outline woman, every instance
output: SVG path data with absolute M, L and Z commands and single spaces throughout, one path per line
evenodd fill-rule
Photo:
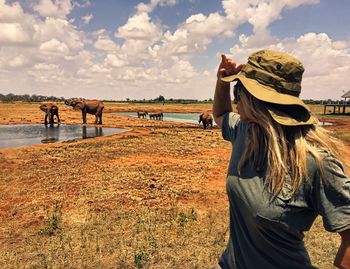
M 329 136 L 324 129 L 317 127 L 317 120 L 299 97 L 304 69 L 301 63 L 292 56 L 277 51 L 263 50 L 252 54 L 245 65 L 238 65 L 232 60 L 223 55 L 218 71 L 218 78 L 214 97 L 213 112 L 215 122 L 221 127 L 224 139 L 230 141 L 233 147 L 226 183 L 230 209 L 230 236 L 227 247 L 215 268 L 253 268 L 282 269 L 313 268 L 303 242 L 303 232 L 309 230 L 317 215 L 321 214 L 326 231 L 340 233 L 342 242 L 334 261 L 335 265 L 340 268 L 350 268 L 350 179 L 346 176 L 341 163 L 339 150 L 344 148 L 341 142 Z M 230 93 L 230 81 L 236 81 L 234 88 L 234 101 L 237 105 L 238 114 L 232 112 Z

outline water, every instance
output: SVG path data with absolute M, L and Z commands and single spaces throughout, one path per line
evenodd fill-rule
M 126 131 L 125 129 L 113 128 L 105 128 L 98 126 L 65 125 L 46 126 L 42 124 L 23 124 L 21 125 L 0 125 L 0 148 L 10 148 L 22 146 L 25 146 L 43 143 L 49 143 L 58 142 L 76 139 L 94 138 L 95 137 L 119 133 Z
M 164 116 L 163 120 L 166 121 L 180 122 L 187 123 L 194 123 L 198 124 L 199 117 L 200 113 L 164 113 L 163 112 Z M 137 112 L 116 112 L 115 114 L 137 117 Z M 328 126 L 335 125 L 337 124 L 329 122 L 323 121 L 319 121 L 318 124 L 320 126 Z M 216 125 L 214 121 L 212 125 Z
M 323 121 L 319 121 L 318 124 L 320 126 L 326 126 L 337 125 L 337 124 L 330 122 Z
M 163 113 L 163 120 L 166 121 L 178 122 L 187 123 L 194 123 L 198 124 L 199 117 L 200 113 Z M 135 112 L 117 112 L 116 114 L 124 115 L 129 116 L 137 117 L 137 113 Z

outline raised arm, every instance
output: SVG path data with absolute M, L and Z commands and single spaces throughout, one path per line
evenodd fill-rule
M 217 80 L 215 92 L 214 96 L 213 109 L 213 113 L 214 119 L 216 123 L 219 127 L 222 127 L 223 115 L 227 112 L 232 112 L 232 103 L 230 93 L 230 82 L 225 82 L 220 79 L 221 77 L 236 74 L 241 70 L 244 65 L 237 65 L 232 59 L 228 58 L 223 54 L 221 54 L 222 59 L 218 69 L 217 76 Z
M 349 229 L 339 233 L 341 237 L 341 244 L 339 248 L 335 259 L 334 264 L 337 268 L 346 269 L 350 269 L 350 231 Z

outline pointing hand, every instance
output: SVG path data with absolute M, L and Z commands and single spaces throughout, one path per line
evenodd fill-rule
M 239 73 L 244 66 L 245 65 L 241 64 L 237 65 L 235 61 L 233 59 L 225 57 L 227 56 L 223 54 L 221 56 L 221 62 L 218 69 L 217 76 L 219 78 L 227 76 L 232 75 Z

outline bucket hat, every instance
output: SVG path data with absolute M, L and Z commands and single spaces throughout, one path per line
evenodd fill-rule
M 299 97 L 301 90 L 301 82 L 304 68 L 301 62 L 293 56 L 281 52 L 270 50 L 261 50 L 250 55 L 247 63 L 238 74 L 220 78 L 225 82 L 240 81 L 248 92 L 258 99 L 265 102 L 267 109 L 274 120 L 278 123 L 282 125 L 292 126 L 316 124 L 318 121 L 316 117 L 312 115 L 309 108 Z

